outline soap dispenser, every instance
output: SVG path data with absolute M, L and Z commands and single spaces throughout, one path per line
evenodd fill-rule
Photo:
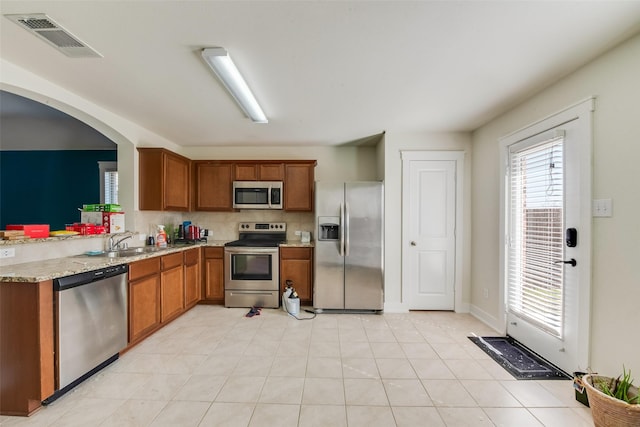
M 155 242 L 157 247 L 167 247 L 167 238 L 166 233 L 164 229 L 164 225 L 158 225 L 158 229 Z

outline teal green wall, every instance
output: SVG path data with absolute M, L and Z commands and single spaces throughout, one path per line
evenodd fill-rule
M 78 209 L 84 204 L 100 202 L 100 182 L 98 161 L 117 161 L 117 150 L 94 150 L 74 151 L 0 151 L 0 229 L 5 229 L 7 224 L 50 224 L 50 230 L 63 230 L 66 223 L 80 222 L 80 213 Z

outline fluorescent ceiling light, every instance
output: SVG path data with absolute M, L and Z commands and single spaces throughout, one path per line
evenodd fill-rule
M 224 48 L 203 48 L 202 55 L 204 59 L 224 85 L 245 113 L 253 122 L 260 123 L 268 123 L 266 116 L 259 105 L 251 91 L 227 52 Z

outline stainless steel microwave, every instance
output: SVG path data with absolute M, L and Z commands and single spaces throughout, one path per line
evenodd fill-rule
M 237 209 L 283 209 L 283 183 L 280 181 L 233 181 L 233 207 Z

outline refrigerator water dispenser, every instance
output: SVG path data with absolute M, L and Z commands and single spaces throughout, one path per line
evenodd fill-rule
M 339 221 L 339 217 L 323 217 L 325 218 L 318 218 L 322 220 L 324 219 L 325 221 L 319 223 L 319 228 L 318 232 L 319 240 L 339 240 L 339 227 L 338 223 Z

